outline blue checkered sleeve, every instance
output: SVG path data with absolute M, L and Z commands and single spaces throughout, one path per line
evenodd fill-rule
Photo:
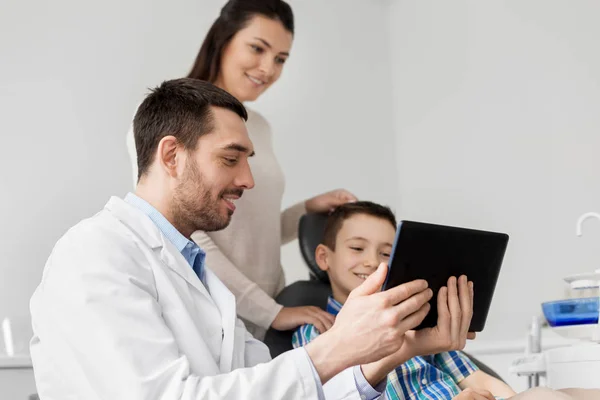
M 459 351 L 452 351 L 436 354 L 433 358 L 433 364 L 438 368 L 451 376 L 456 383 L 459 383 L 474 372 L 478 370 L 477 366 L 471 362 L 471 360 L 463 353 Z
M 292 337 L 292 344 L 294 348 L 303 347 L 311 341 L 320 335 L 319 331 L 314 325 L 310 324 L 305 324 L 307 325 L 303 325 L 295 331 Z

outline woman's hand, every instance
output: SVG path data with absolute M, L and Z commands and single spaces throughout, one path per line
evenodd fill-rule
M 344 189 L 338 189 L 314 197 L 306 201 L 305 205 L 307 212 L 312 213 L 329 212 L 341 205 L 349 202 L 353 202 L 357 201 L 356 196 Z
M 320 333 L 323 333 L 331 328 L 335 320 L 334 316 L 317 307 L 311 306 L 303 306 L 301 307 L 286 307 L 282 308 L 271 325 L 272 328 L 282 331 L 291 330 L 305 324 L 312 324 L 318 329 Z

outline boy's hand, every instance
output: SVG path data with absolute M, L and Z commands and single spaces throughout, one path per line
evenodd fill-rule
M 453 398 L 453 400 L 496 400 L 493 394 L 486 390 L 480 389 L 473 389 L 470 388 L 463 390 L 460 394 Z
M 448 281 L 448 286 L 440 289 L 437 300 L 438 320 L 437 326 L 416 331 L 410 331 L 406 333 L 404 345 L 412 356 L 421 356 L 456 350 L 462 350 L 465 346 L 467 339 L 473 339 L 476 334 L 468 332 L 473 312 L 473 283 L 467 281 L 467 277 L 463 275 L 458 280 L 458 289 L 456 277 L 451 277 Z
M 306 201 L 305 205 L 307 212 L 311 213 L 324 212 L 329 212 L 341 205 L 350 202 L 354 202 L 358 200 L 353 194 L 343 189 L 338 189 L 314 197 Z
M 301 307 L 284 307 L 277 315 L 271 326 L 273 328 L 280 331 L 291 330 L 305 324 L 311 324 L 315 326 L 320 333 L 324 333 L 332 327 L 335 320 L 334 316 L 317 307 L 311 306 L 303 306 Z
M 423 280 L 414 281 L 380 292 L 387 274 L 387 265 L 382 262 L 375 273 L 371 274 L 360 286 L 353 290 L 337 317 L 332 328 L 308 344 L 305 348 L 323 383 L 344 369 L 352 366 L 374 362 L 395 353 L 401 348 L 406 331 L 415 327 L 422 321 L 429 309 L 428 301 L 432 298 L 432 291 L 427 288 L 427 282 Z
M 448 287 L 443 287 L 438 294 L 438 325 L 433 328 L 428 328 L 417 331 L 412 330 L 405 333 L 402 346 L 399 350 L 389 356 L 375 362 L 361 366 L 365 378 L 373 385 L 377 384 L 391 371 L 413 357 L 439 353 L 444 351 L 457 350 L 464 348 L 472 315 L 473 297 L 472 283 L 467 282 L 466 276 L 462 276 L 458 281 L 457 289 L 457 279 L 453 277 L 448 280 Z M 415 327 L 422 322 L 426 314 L 416 323 Z

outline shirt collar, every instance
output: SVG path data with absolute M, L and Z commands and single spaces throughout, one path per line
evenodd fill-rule
M 335 316 L 338 314 L 342 307 L 342 304 L 336 300 L 331 296 L 329 296 L 326 311 L 331 314 Z
M 155 224 L 167 239 L 176 247 L 179 252 L 183 254 L 186 259 L 192 266 L 196 255 L 200 253 L 203 260 L 204 256 L 204 253 L 195 243 L 188 239 L 177 230 L 162 214 L 147 202 L 133 193 L 128 193 L 125 198 L 126 202 L 144 212 Z

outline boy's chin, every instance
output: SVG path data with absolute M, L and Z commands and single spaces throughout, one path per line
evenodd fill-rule
M 347 288 L 346 288 L 348 292 L 349 293 L 361 285 L 364 281 L 364 280 L 355 277 L 353 280 L 352 284 L 347 286 Z
M 353 274 L 354 280 L 355 281 L 359 283 L 355 286 L 361 286 L 359 285 L 363 283 L 364 282 L 365 282 L 368 277 L 364 279 L 358 276 L 354 275 Z

